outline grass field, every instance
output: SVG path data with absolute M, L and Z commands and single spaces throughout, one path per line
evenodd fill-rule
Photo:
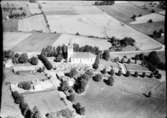
M 47 45 L 52 45 L 57 39 L 60 35 L 61 34 L 55 34 L 39 33 L 32 33 L 32 35 L 28 37 L 24 40 L 19 43 L 12 48 L 14 51 L 23 52 L 40 52 L 43 48 L 49 46 Z
M 165 99 L 161 99 L 161 100 L 154 98 L 147 99 L 140 93 L 143 92 L 144 88 L 148 88 L 152 86 L 158 82 L 151 80 L 144 79 L 146 80 L 138 79 L 130 79 L 130 80 L 125 78 L 119 77 L 120 78 L 115 78 L 115 83 L 114 87 L 110 87 L 104 84 L 104 82 L 100 82 L 98 83 L 91 80 L 87 91 L 83 96 L 78 96 L 77 99 L 86 109 L 86 114 L 87 118 L 112 118 L 110 117 L 119 118 L 160 118 L 165 117 L 165 109 L 166 107 L 164 103 L 165 103 Z M 165 90 L 164 93 L 160 93 L 162 94 L 166 93 L 165 92 Z M 156 92 L 158 92 L 161 90 L 157 89 L 158 90 L 160 90 Z
M 14 20 L 3 21 L 3 31 L 12 32 L 18 31 L 18 20 L 14 19 L 16 20 L 12 19 Z
M 40 112 L 43 115 L 41 116 L 45 116 L 45 114 L 51 112 L 55 112 L 63 109 L 66 108 L 65 103 L 64 105 L 63 101 L 61 101 L 59 96 L 57 90 L 55 90 L 53 91 L 45 92 L 32 94 L 28 94 L 24 95 L 25 99 L 30 107 L 30 108 L 34 108 L 32 107 L 36 106 L 38 107 Z
M 39 31 L 48 32 L 48 28 L 47 27 L 44 19 L 42 15 L 37 15 L 29 17 L 28 17 L 18 21 L 18 31 L 26 31 L 24 32 Z
M 31 33 L 27 33 L 15 32 L 4 32 L 3 35 L 3 49 L 7 50 L 10 49 L 11 49 L 15 46 L 20 42 L 22 41 L 31 35 Z

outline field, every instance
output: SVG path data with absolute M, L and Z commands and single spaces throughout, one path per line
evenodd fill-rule
M 34 73 L 36 74 L 26 73 L 20 73 L 20 75 L 18 75 L 14 74 L 11 70 L 5 69 L 4 70 L 4 76 L 5 76 L 3 81 L 2 92 L 2 96 L 1 101 L 2 99 L 1 106 L 1 111 L 0 115 L 4 116 L 8 115 L 17 117 L 18 118 L 23 118 L 23 116 L 22 116 L 18 105 L 15 104 L 11 95 L 10 86 L 9 87 L 9 82 L 14 84 L 20 81 L 30 81 L 36 79 L 42 79 L 47 78 L 43 75 L 45 74 Z
M 47 45 L 52 45 L 60 35 L 61 34 L 55 34 L 39 33 L 31 33 L 33 34 L 22 41 L 20 42 L 12 48 L 14 51 L 19 52 L 40 52 L 43 48 L 49 46 Z
M 98 6 L 98 8 L 99 8 L 108 14 L 125 23 L 128 23 L 132 21 L 132 19 L 130 17 L 134 14 L 138 15 L 141 14 L 143 15 L 151 13 L 148 11 L 137 7 L 132 4 L 128 3 L 116 3 L 118 4 L 114 4 L 113 6 Z
M 4 32 L 3 35 L 3 49 L 7 50 L 10 49 L 11 49 L 15 46 L 20 42 L 22 41 L 31 35 L 31 33 L 27 33 L 13 32 Z
M 3 31 L 10 32 L 18 31 L 18 20 L 14 19 L 16 20 L 13 20 L 3 21 Z
M 165 103 L 165 99 L 160 99 L 153 97 L 149 99 L 144 97 L 141 92 L 145 92 L 145 88 L 149 88 L 153 86 L 154 84 L 157 85 L 159 84 L 155 81 L 150 80 L 146 79 L 137 79 L 131 78 L 133 79 L 127 79 L 123 77 L 115 78 L 115 82 L 114 87 L 110 87 L 106 85 L 102 82 L 98 83 L 91 80 L 87 91 L 84 95 L 80 96 L 77 97 L 77 101 L 78 101 L 83 105 L 86 107 L 86 114 L 87 118 L 104 118 L 102 117 L 109 118 L 113 117 L 116 118 L 160 118 L 165 117 L 165 110 L 166 108 Z M 162 88 L 165 89 L 165 87 L 164 82 L 162 86 L 162 83 L 159 88 L 161 89 L 156 89 L 157 94 Z M 165 92 L 165 90 L 160 94 L 163 95 Z M 163 96 L 161 96 L 157 96 L 160 98 Z M 155 93 L 153 96 L 156 95 Z
M 66 108 L 65 103 L 64 105 L 63 101 L 61 101 L 59 96 L 57 90 L 53 90 L 55 91 L 44 92 L 32 94 L 28 94 L 24 95 L 25 99 L 29 105 L 31 109 L 32 108 L 35 106 L 37 106 L 39 109 L 42 115 L 45 116 L 46 113 L 51 112 L 55 112 L 63 109 Z
M 107 43 L 107 40 L 93 38 L 89 38 L 80 36 L 70 35 L 66 34 L 62 34 L 53 44 L 53 46 L 57 47 L 57 46 L 65 44 L 67 45 L 71 40 L 72 43 L 76 43 L 80 45 L 78 46 L 83 46 L 88 45 L 100 47 L 98 48 L 102 50 L 108 49 L 111 45 L 108 41 Z
M 136 21 L 133 21 L 129 23 L 132 24 L 136 24 L 147 23 L 149 19 L 152 19 L 153 22 L 156 22 L 165 21 L 165 17 L 162 15 L 156 13 L 152 13 L 150 14 L 144 15 L 140 17 L 138 17 L 137 16 Z
M 18 23 L 18 31 L 30 32 L 33 31 L 39 31 L 48 32 L 48 28 L 47 27 L 44 19 L 42 15 L 36 15 L 34 16 L 29 17 L 19 20 Z

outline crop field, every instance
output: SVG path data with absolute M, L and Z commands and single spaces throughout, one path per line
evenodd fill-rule
M 39 33 L 33 33 L 32 35 L 28 37 L 24 40 L 19 43 L 12 48 L 13 50 L 17 52 L 17 51 L 20 52 L 40 52 L 43 48 L 49 46 L 47 45 L 52 45 L 59 36 L 61 34 L 55 34 Z
M 125 23 L 128 23 L 132 21 L 132 19 L 130 17 L 134 14 L 138 15 L 141 14 L 143 15 L 151 13 L 148 11 L 137 7 L 132 4 L 128 3 L 116 3 L 118 4 L 114 4 L 113 6 L 98 6 L 98 8 L 99 8 L 108 14 Z
M 124 25 L 114 18 L 106 14 L 99 14 L 97 15 L 77 15 L 73 16 L 65 15 L 49 15 L 47 16 L 50 27 L 52 32 L 65 33 L 75 34 L 78 32 L 79 34 L 86 35 L 91 35 L 95 36 L 104 37 L 110 36 L 110 37 L 114 36 L 118 38 L 130 37 L 134 38 L 136 42 L 136 46 L 141 50 L 144 50 L 157 48 L 161 48 L 161 44 L 155 41 L 151 38 L 135 30 L 127 25 L 124 24 Z
M 7 31 L 11 32 L 18 31 L 18 20 L 14 19 L 16 20 L 11 20 L 3 21 L 3 31 L 6 31 L 9 32 Z
M 18 31 L 26 31 L 24 32 L 39 31 L 48 32 L 48 30 L 44 19 L 42 15 L 37 15 L 29 17 L 19 20 L 18 23 Z
M 3 35 L 3 49 L 7 50 L 10 49 L 11 49 L 15 46 L 20 42 L 22 41 L 31 35 L 31 33 L 27 33 L 15 32 L 4 32 Z
M 52 90 L 54 91 L 44 92 L 32 94 L 28 94 L 24 95 L 25 99 L 30 107 L 30 108 L 34 108 L 32 107 L 36 106 L 38 107 L 40 112 L 43 115 L 41 116 L 45 116 L 45 114 L 51 112 L 55 112 L 63 109 L 66 108 L 65 103 L 64 105 L 63 101 L 61 101 L 59 96 L 57 90 Z
M 57 46 L 65 44 L 67 45 L 71 40 L 72 43 L 76 43 L 79 44 L 80 48 L 82 46 L 88 45 L 100 47 L 98 48 L 102 50 L 108 49 L 110 49 L 108 48 L 112 45 L 108 42 L 107 41 L 107 40 L 102 39 L 90 38 L 79 36 L 64 34 L 62 34 L 53 44 L 53 46 L 57 47 Z
M 116 118 L 135 118 L 139 117 L 146 118 L 160 118 L 165 116 L 165 110 L 166 108 L 165 103 L 165 99 L 160 100 L 153 97 L 149 99 L 144 97 L 141 93 L 146 89 L 144 88 L 149 88 L 154 85 L 158 85 L 156 81 L 149 80 L 145 79 L 141 79 L 137 78 L 138 79 L 131 78 L 133 79 L 127 79 L 123 77 L 115 78 L 115 82 L 113 87 L 108 86 L 103 83 L 105 82 L 100 82 L 98 83 L 91 80 L 87 91 L 84 95 L 80 96 L 77 97 L 77 101 L 79 101 L 86 109 L 86 114 L 87 118 L 104 118 L 102 117 L 109 118 L 113 117 Z M 161 90 L 160 89 L 156 89 L 156 93 L 157 93 Z M 164 93 L 160 93 L 162 94 L 166 93 L 165 92 L 165 90 Z

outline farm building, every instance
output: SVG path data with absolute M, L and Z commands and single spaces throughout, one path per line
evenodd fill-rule
M 13 72 L 16 72 L 14 73 L 19 72 L 36 72 L 37 68 L 36 66 L 26 65 L 18 65 L 13 67 Z
M 68 46 L 68 55 L 67 53 L 68 57 L 68 61 L 72 63 L 73 64 L 83 64 L 91 66 L 95 61 L 96 57 L 97 56 L 89 52 L 74 52 L 73 49 L 73 44 L 69 43 Z

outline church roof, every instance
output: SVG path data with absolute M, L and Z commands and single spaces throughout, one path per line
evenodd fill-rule
M 89 52 L 74 52 L 71 57 L 74 58 L 96 58 L 96 55 L 93 54 Z

